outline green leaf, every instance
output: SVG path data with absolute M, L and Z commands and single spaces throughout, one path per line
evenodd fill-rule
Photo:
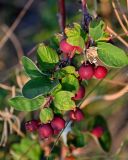
M 22 90 L 23 95 L 24 97 L 32 99 L 33 98 L 40 95 L 45 95 L 51 92 L 56 88 L 59 83 L 58 80 L 51 80 L 47 78 L 39 77 L 38 78 L 34 78 L 34 79 L 28 81 L 24 86 Z
M 65 67 L 61 70 L 66 71 L 67 74 L 72 74 L 76 76 L 77 78 L 79 76 L 77 72 L 76 74 L 76 70 L 74 66 L 67 66 Z
M 108 152 L 110 150 L 112 141 L 111 135 L 108 128 L 106 120 L 102 117 L 102 116 L 98 115 L 92 119 L 89 124 L 88 128 L 90 131 L 94 128 L 98 126 L 102 127 L 104 131 L 102 136 L 99 138 L 98 139 L 99 143 L 103 149 L 104 151 Z
M 108 33 L 106 32 L 105 31 L 105 27 L 106 27 L 104 22 L 102 20 L 96 19 L 90 22 L 89 30 L 90 36 L 94 39 L 92 40 L 99 41 L 107 41 L 108 39 L 108 37 L 110 37 Z
M 67 37 L 81 36 L 85 41 L 87 35 L 85 33 L 82 29 L 80 25 L 77 23 L 73 23 L 73 26 L 67 27 L 65 29 L 65 33 Z
M 54 73 L 54 77 L 58 79 L 63 79 L 61 78 L 65 77 L 66 73 L 67 75 L 66 71 L 65 71 L 61 69 L 59 70 Z
M 59 34 L 56 34 L 50 38 L 50 47 L 56 50 L 58 50 L 59 46 L 59 43 L 63 37 L 63 36 Z
M 70 110 L 76 107 L 75 102 L 70 98 L 74 97 L 74 94 L 72 92 L 66 91 L 60 91 L 59 93 L 58 91 L 54 98 L 54 103 L 55 107 L 59 109 L 60 110 Z
M 72 74 L 76 76 L 77 78 L 79 76 L 77 72 L 76 71 L 74 66 L 67 66 L 63 68 L 62 69 L 55 72 L 54 74 L 55 78 L 56 78 L 60 79 L 64 77 L 68 74 Z
M 83 64 L 84 60 L 84 55 L 82 54 L 78 55 L 75 55 L 72 60 L 72 63 L 77 69 Z
M 31 111 L 39 109 L 42 104 L 43 104 L 45 99 L 44 98 L 43 96 L 40 96 L 33 99 L 29 99 L 25 98 L 22 96 L 19 96 L 9 99 L 9 104 L 17 110 L 22 111 Z
M 16 160 L 21 159 L 22 156 L 22 160 L 39 160 L 41 155 L 41 150 L 40 145 L 31 139 L 27 138 L 23 138 L 20 143 L 16 143 L 11 146 L 11 152 L 13 160 Z
M 128 65 L 128 57 L 123 50 L 109 43 L 102 42 L 98 42 L 97 44 L 98 50 L 98 56 L 101 61 L 106 65 L 107 65 L 111 67 L 119 67 L 117 68 L 123 67 L 127 65 Z
M 73 27 L 67 27 L 66 26 L 65 31 L 67 38 L 67 42 L 70 44 L 74 46 L 78 46 L 83 49 L 84 49 L 85 45 L 86 34 L 84 33 L 80 25 L 76 23 L 75 24 L 74 22 Z
M 53 94 L 53 96 L 62 89 L 62 85 L 59 83 L 56 87 L 51 93 L 52 96 Z
M 110 150 L 112 141 L 110 132 L 107 130 L 106 130 L 102 136 L 98 139 L 100 144 L 104 151 L 105 150 L 106 152 L 110 152 L 108 151 Z
M 71 74 L 67 75 L 62 79 L 62 90 L 68 90 L 66 91 L 76 92 L 79 88 L 79 82 L 77 78 L 73 75 L 69 75 Z
M 45 44 L 40 44 L 37 50 L 37 59 L 39 64 L 42 71 L 47 72 L 52 72 L 52 71 L 57 63 L 59 62 L 59 58 L 56 52 L 56 51 L 49 47 L 44 45 Z
M 78 46 L 83 49 L 84 49 L 85 45 L 84 39 L 80 36 L 74 34 L 74 36 L 72 37 L 68 37 L 67 40 L 68 43 L 74 46 Z M 79 51 L 76 51 L 76 53 L 79 53 Z
M 64 111 L 60 110 L 59 109 L 55 107 L 54 103 L 53 101 L 50 105 L 50 108 L 53 110 L 54 114 L 61 115 L 62 115 Z
M 88 144 L 86 143 L 84 138 L 84 134 L 77 130 L 78 131 L 73 132 L 69 132 L 68 135 L 67 139 L 67 143 L 69 146 L 73 146 L 72 145 L 78 148 L 79 147 L 83 147 Z
M 42 110 L 41 108 L 40 117 L 41 122 L 45 124 L 52 120 L 54 116 L 53 112 L 51 108 L 43 108 Z
M 22 59 L 22 63 L 24 67 L 24 69 L 27 74 L 30 78 L 40 77 L 44 76 L 39 69 L 34 63 L 32 60 L 27 57 L 23 56 Z

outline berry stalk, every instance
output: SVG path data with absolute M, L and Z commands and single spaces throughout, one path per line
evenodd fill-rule
M 63 32 L 64 34 L 64 32 L 66 21 L 65 7 L 65 0 L 58 0 L 58 5 L 59 3 L 58 7 L 59 11 L 59 17 L 58 21 L 59 19 L 59 24 L 61 32 Z
M 87 7 L 87 1 L 85 0 L 81 0 L 82 4 L 82 8 L 83 16 L 82 23 L 83 29 L 87 32 L 89 32 L 89 28 L 88 30 L 89 27 L 89 24 L 92 18 L 88 12 Z

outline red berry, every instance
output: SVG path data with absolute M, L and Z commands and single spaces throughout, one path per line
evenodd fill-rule
M 40 123 L 36 120 L 32 120 L 30 121 L 29 121 L 25 123 L 25 127 L 28 132 L 31 132 L 36 131 L 38 127 L 38 123 Z
M 50 124 L 41 124 L 38 128 L 38 133 L 41 139 L 46 138 L 47 138 L 53 135 L 53 130 Z
M 77 107 L 75 111 L 73 110 L 70 111 L 69 114 L 70 119 L 74 121 L 80 121 L 84 119 L 84 113 L 82 112 L 83 111 L 78 108 Z
M 80 78 L 84 80 L 88 80 L 92 78 L 94 74 L 94 69 L 92 65 L 88 65 L 86 66 L 82 65 L 79 70 L 78 72 L 80 76 Z
M 60 43 L 60 50 L 65 53 L 69 53 L 73 52 L 74 48 L 75 47 L 66 42 L 66 40 L 62 40 Z
M 97 127 L 96 127 L 90 132 L 98 138 L 100 138 L 103 134 L 103 128 L 99 126 Z
M 82 86 L 80 86 L 79 89 L 75 95 L 76 96 L 72 98 L 75 100 L 80 100 L 84 97 L 85 93 L 85 88 Z
M 60 132 L 60 130 L 54 130 L 54 135 L 58 135 Z
M 65 120 L 62 118 L 58 116 L 55 116 L 53 120 L 51 121 L 51 125 L 54 130 L 58 130 L 58 131 L 62 130 L 65 126 Z
M 100 66 L 96 67 L 94 71 L 94 75 L 97 79 L 101 79 L 105 77 L 107 74 L 107 69 L 103 66 Z

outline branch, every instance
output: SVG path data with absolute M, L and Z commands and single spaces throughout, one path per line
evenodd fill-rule
M 88 12 L 87 7 L 87 1 L 85 0 L 81 0 L 82 4 L 82 9 L 83 15 L 82 24 L 83 28 L 87 33 L 89 29 L 88 30 L 89 24 L 92 18 Z
M 94 102 L 98 100 L 112 101 L 117 99 L 121 97 L 127 93 L 128 91 L 128 85 L 126 86 L 121 90 L 116 93 L 112 94 L 110 94 L 102 96 L 89 97 L 88 99 L 84 99 L 86 100 L 81 104 L 80 108 L 84 108 L 85 107 L 89 104 Z
M 22 47 L 16 35 L 12 32 L 11 36 L 10 34 L 10 39 L 12 42 L 17 52 L 18 61 L 20 61 L 21 58 L 24 54 Z M 9 29 L 10 28 L 6 25 L 2 25 L 1 27 L 2 31 L 6 34 Z
M 59 25 L 62 33 L 63 32 L 64 33 L 65 26 L 66 22 L 65 7 L 65 0 L 58 0 L 59 12 Z
M 108 32 L 109 32 L 113 35 L 121 42 L 128 48 L 128 43 L 120 36 L 111 28 L 108 26 L 107 27 Z
M 105 77 L 104 82 L 110 83 L 114 85 L 126 86 L 128 84 L 126 83 L 114 80 L 106 79 Z
M 120 23 L 121 26 L 123 30 L 126 34 L 127 35 L 128 35 L 128 31 L 122 21 L 119 14 L 115 4 L 114 1 L 115 0 L 112 0 L 112 4 L 114 11 L 119 23 Z
M 122 8 L 121 7 L 119 0 L 116 0 L 120 10 L 123 18 L 124 18 L 124 20 L 128 27 L 128 21 L 127 17 L 124 12 Z
M 2 48 L 8 39 L 14 31 L 20 22 L 22 18 L 23 18 L 27 11 L 30 7 L 34 1 L 35 0 L 28 0 L 23 9 L 17 17 L 16 19 L 12 25 L 8 30 L 3 38 L 1 39 L 0 44 L 0 50 Z

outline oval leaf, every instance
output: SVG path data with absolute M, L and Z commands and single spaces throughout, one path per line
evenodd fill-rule
M 52 120 L 54 116 L 53 112 L 51 108 L 43 108 L 40 113 L 40 118 L 41 122 L 45 124 Z
M 12 157 L 13 160 L 20 160 L 18 159 L 27 160 L 39 160 L 41 156 L 41 148 L 39 144 L 39 143 L 28 137 L 24 137 L 26 138 L 22 138 L 20 142 L 16 143 L 13 143 L 10 148 L 11 149 Z M 25 152 L 25 157 L 24 155 Z
M 117 68 L 123 67 L 127 65 L 128 65 L 128 57 L 123 50 L 111 44 L 103 42 L 99 42 L 97 43 L 98 51 L 98 56 L 101 61 L 105 64 L 111 67 L 119 67 Z
M 78 132 L 69 132 L 67 136 L 67 142 L 68 146 L 72 146 L 72 145 L 78 148 L 79 147 L 83 147 L 88 144 L 86 143 L 85 139 L 84 134 L 78 130 L 76 131 Z
M 76 71 L 74 66 L 67 66 L 59 70 L 54 73 L 54 77 L 59 79 L 63 78 L 68 74 L 72 74 L 76 76 L 77 78 L 79 76 L 77 72 Z
M 40 77 L 44 76 L 43 75 L 39 69 L 34 63 L 32 60 L 27 57 L 23 56 L 22 59 L 22 63 L 24 67 L 24 69 L 27 74 L 30 78 Z
M 61 92 L 57 92 L 56 96 L 55 94 L 54 103 L 55 107 L 59 109 L 60 110 L 70 110 L 76 107 L 75 102 L 70 98 L 74 97 L 74 94 L 72 92 L 66 91 L 59 91 Z
M 72 27 L 67 27 L 66 26 L 65 31 L 67 38 L 67 42 L 72 45 L 74 46 L 78 46 L 83 49 L 84 49 L 85 45 L 85 41 L 86 37 L 85 33 L 83 32 L 81 26 L 79 24 L 75 23 L 74 23 Z M 79 51 L 75 51 L 78 52 L 79 54 Z
M 83 54 L 78 54 L 80 55 L 75 55 L 72 60 L 72 64 L 77 68 L 78 68 L 83 64 L 84 60 L 85 59 Z
M 79 82 L 77 78 L 73 75 L 69 75 L 71 74 L 67 75 L 62 79 L 62 88 L 63 90 L 72 91 L 76 92 L 79 88 Z
M 99 41 L 107 41 L 110 36 L 109 35 L 106 31 L 105 33 L 105 27 L 106 27 L 104 22 L 103 21 L 99 19 L 96 19 L 90 22 L 89 30 L 90 36 L 94 39 L 92 40 Z
M 77 78 L 79 76 L 77 72 L 76 71 L 75 67 L 73 66 L 67 66 L 61 69 L 64 71 L 66 71 L 67 74 L 72 74 L 76 76 Z
M 24 86 L 22 90 L 23 95 L 24 97 L 32 99 L 33 98 L 39 95 L 45 95 L 53 91 L 59 83 L 58 80 L 55 80 L 53 81 L 47 78 L 39 77 L 37 78 L 35 78 L 27 82 Z
M 40 106 L 44 103 L 44 99 L 45 100 L 43 96 L 40 96 L 36 98 L 32 99 L 28 99 L 24 97 L 20 96 L 16 96 L 18 97 L 11 98 L 9 101 L 9 104 L 17 110 L 22 111 L 30 111 L 37 110 L 39 107 L 40 109 Z
M 59 58 L 56 52 L 56 51 L 49 47 L 44 45 L 45 44 L 40 44 L 37 50 L 37 59 L 39 63 L 40 67 L 42 71 L 47 72 L 47 71 L 52 72 L 52 71 L 57 63 L 59 62 Z

